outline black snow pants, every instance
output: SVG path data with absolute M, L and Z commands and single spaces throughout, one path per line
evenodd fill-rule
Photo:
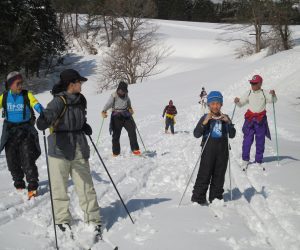
M 9 136 L 5 146 L 6 157 L 8 168 L 11 173 L 15 188 L 25 188 L 24 175 L 26 176 L 26 180 L 28 184 L 28 191 L 36 190 L 38 187 L 38 170 L 36 165 L 36 161 L 40 154 L 37 149 L 36 140 L 35 136 L 29 128 L 28 130 L 28 125 L 9 128 Z
M 112 146 L 113 154 L 118 155 L 120 154 L 120 139 L 122 128 L 124 127 L 128 133 L 131 149 L 132 151 L 139 150 L 139 146 L 137 141 L 136 128 L 134 121 L 129 117 L 125 117 L 121 115 L 116 115 L 112 117 L 112 133 L 113 131 L 112 138 Z
M 165 122 L 166 124 L 165 130 L 168 131 L 168 130 L 170 126 L 171 133 L 174 134 L 174 119 L 167 117 Z
M 227 167 L 229 153 L 228 150 L 228 145 L 227 138 L 218 139 L 210 138 L 207 143 L 202 154 L 200 166 L 196 181 L 194 186 L 193 195 L 192 199 L 198 202 L 202 203 L 206 202 L 206 194 L 209 186 L 210 186 L 209 195 L 209 201 L 211 202 L 215 199 L 223 199 L 223 194 L 224 190 L 223 188 L 225 180 L 225 176 Z

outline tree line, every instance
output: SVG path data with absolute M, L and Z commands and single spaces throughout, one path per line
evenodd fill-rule
M 271 54 L 292 48 L 293 42 L 290 26 L 300 23 L 299 0 L 226 0 L 221 3 L 216 4 L 209 0 L 70 0 L 0 0 L 0 75 L 4 76 L 8 72 L 14 70 L 23 70 L 26 77 L 39 76 L 42 69 L 46 75 L 53 67 L 63 62 L 62 55 L 66 53 L 69 47 L 73 46 L 75 41 L 80 48 L 91 54 L 97 54 L 100 45 L 106 47 L 104 54 L 101 85 L 102 90 L 114 86 L 119 79 L 123 79 L 132 84 L 142 81 L 148 77 L 159 72 L 155 70 L 160 61 L 169 53 L 169 49 L 161 45 L 159 37 L 156 33 L 157 27 L 148 21 L 150 18 L 202 22 L 216 22 L 227 23 L 230 30 L 251 29 L 251 38 L 244 39 L 246 54 L 257 53 L 268 46 Z

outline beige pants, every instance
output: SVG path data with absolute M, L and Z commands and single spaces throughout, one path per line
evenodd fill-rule
M 75 187 L 75 190 L 79 198 L 79 202 L 80 206 L 84 213 L 84 219 L 86 223 L 93 223 L 97 225 L 101 224 L 100 211 L 95 190 L 93 184 L 88 160 L 83 159 L 80 151 L 77 150 L 76 153 L 75 159 L 71 161 L 64 159 L 49 157 L 50 172 L 52 191 L 55 219 L 55 224 L 69 223 L 72 218 L 69 209 L 69 197 L 67 193 L 69 175 L 72 179 Z

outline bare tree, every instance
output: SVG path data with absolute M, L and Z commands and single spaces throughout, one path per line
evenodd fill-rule
M 154 11 L 154 6 L 151 0 L 144 1 L 136 0 L 127 0 L 122 3 L 123 17 L 120 18 L 124 28 L 119 29 L 119 38 L 113 45 L 110 50 L 106 54 L 103 63 L 102 74 L 103 72 L 103 82 L 100 86 L 100 90 L 107 89 L 114 86 L 121 79 L 125 80 L 130 84 L 134 84 L 156 74 L 160 73 L 160 71 L 155 69 L 161 60 L 168 55 L 169 49 L 160 45 L 156 35 L 157 27 L 142 17 L 149 15 Z
M 283 50 L 288 50 L 293 47 L 292 34 L 291 30 L 290 30 L 289 26 L 292 22 L 293 18 L 297 15 L 298 10 L 293 7 L 296 1 L 292 0 L 281 0 L 277 2 L 271 2 L 270 5 L 271 14 L 270 17 L 270 22 L 272 26 L 272 32 L 269 38 L 270 42 L 270 54 L 273 54 Z

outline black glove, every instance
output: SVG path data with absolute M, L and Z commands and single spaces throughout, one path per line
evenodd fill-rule
M 43 112 L 42 111 L 38 119 L 37 120 L 36 124 L 38 129 L 43 131 L 47 129 L 49 126 L 49 125 L 46 120 Z
M 90 125 L 86 123 L 85 123 L 82 130 L 83 130 L 84 133 L 89 136 L 92 135 L 92 129 Z

